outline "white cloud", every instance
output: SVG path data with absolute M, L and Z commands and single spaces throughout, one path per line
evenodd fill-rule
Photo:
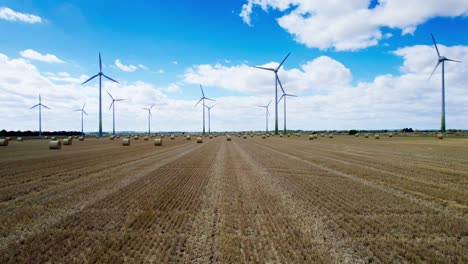
M 148 70 L 149 68 L 146 66 L 142 64 L 139 64 L 138 67 L 144 70 Z
M 56 55 L 50 54 L 46 54 L 44 55 L 38 52 L 31 49 L 27 49 L 20 52 L 20 55 L 25 58 L 33 60 L 35 60 L 48 63 L 64 63 L 64 61 L 60 60 Z
M 116 59 L 115 62 L 115 66 L 122 70 L 122 71 L 129 72 L 133 72 L 139 67 L 132 65 L 125 65 L 119 60 L 121 59 Z
M 15 11 L 7 7 L 0 7 L 0 19 L 4 19 L 4 20 L 16 22 L 17 21 L 33 24 L 34 23 L 42 23 L 42 18 L 38 16 L 35 15 L 18 12 Z
M 180 93 L 182 92 L 180 86 L 176 84 L 170 84 L 169 86 L 163 89 L 165 91 L 171 93 Z
M 370 0 L 328 1 L 290 0 L 248 0 L 243 6 L 240 15 L 246 24 L 252 25 L 251 18 L 255 6 L 259 6 L 264 11 L 271 9 L 280 11 L 281 16 L 276 19 L 279 25 L 294 37 L 296 41 L 311 48 L 327 49 L 333 48 L 339 51 L 350 50 L 357 50 L 377 45 L 381 39 L 385 37 L 382 31 L 384 27 L 399 29 L 405 34 L 413 34 L 419 25 L 434 17 L 452 17 L 468 15 L 468 3 L 464 0 L 441 1 L 437 0 L 381 0 L 376 7 L 369 9 Z

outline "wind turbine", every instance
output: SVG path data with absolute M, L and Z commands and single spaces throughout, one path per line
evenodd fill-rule
M 460 62 L 462 61 L 452 60 L 454 59 L 449 59 L 445 57 L 440 55 L 434 36 L 431 34 L 432 39 L 438 56 L 438 62 L 436 65 L 429 78 L 430 79 L 433 74 L 440 64 L 442 64 L 442 105 L 441 126 L 441 132 L 445 132 L 445 88 L 444 65 L 445 61 L 449 61 L 462 63 Z
M 90 81 L 98 76 L 99 76 L 99 136 L 102 136 L 102 95 L 101 91 L 102 81 L 102 76 L 103 76 L 109 80 L 114 82 L 116 83 L 120 83 L 106 75 L 102 72 L 102 65 L 101 54 L 99 51 L 99 73 L 89 78 L 89 79 L 82 83 L 82 85 Z
M 74 110 L 77 111 L 81 111 L 81 134 L 84 135 L 83 130 L 83 121 L 84 117 L 83 114 L 87 115 L 86 111 L 84 110 L 85 106 L 85 103 L 81 109 Z
M 41 108 L 44 107 L 50 110 L 50 108 L 45 105 L 42 104 L 41 100 L 41 96 L 39 93 L 39 103 L 31 107 L 30 109 L 32 109 L 36 107 L 40 108 L 39 109 L 39 136 L 42 136 L 41 119 Z
M 205 105 L 203 106 L 206 107 L 208 110 L 208 123 L 209 127 L 208 129 L 208 133 L 211 134 L 210 129 L 210 118 L 211 120 L 210 115 L 210 110 L 217 104 L 213 105 L 210 107 L 209 107 Z
M 200 83 L 200 87 L 202 94 L 202 96 L 195 106 L 197 106 L 202 100 L 203 102 L 203 130 L 203 134 L 205 134 L 205 100 L 208 100 L 215 101 L 215 100 L 205 97 L 205 95 L 201 84 Z
M 283 93 L 278 102 L 278 103 L 284 98 L 284 127 L 284 134 L 288 133 L 287 132 L 286 125 L 286 97 L 297 97 L 296 95 L 288 94 L 284 92 L 284 91 L 283 89 Z
M 151 107 L 147 108 L 141 108 L 148 111 L 148 127 L 149 125 L 148 131 L 148 135 L 150 135 L 150 123 L 151 125 L 150 121 L 152 116 L 151 111 L 152 107 L 153 109 L 154 104 L 152 104 Z
M 261 107 L 262 107 L 266 109 L 266 133 L 268 133 L 268 120 L 269 112 L 268 108 L 272 100 L 270 100 L 270 101 L 267 105 L 263 106 L 258 106 Z
M 113 135 L 115 135 L 115 102 L 118 101 L 122 101 L 126 99 L 114 99 L 112 95 L 107 91 L 106 91 L 111 98 L 112 100 L 112 102 L 109 108 L 109 111 L 112 107 L 113 111 Z
M 253 66 L 256 68 L 270 71 L 274 72 L 275 76 L 275 133 L 277 136 L 278 132 L 278 90 L 277 92 L 278 83 L 282 86 L 278 76 L 278 72 L 281 67 L 285 61 L 289 56 L 292 53 L 290 52 L 289 52 L 280 64 L 275 68 L 268 68 L 256 66 Z

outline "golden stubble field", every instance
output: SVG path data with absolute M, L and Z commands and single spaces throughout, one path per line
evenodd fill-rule
M 123 147 L 120 140 L 98 139 L 75 140 L 72 146 L 63 146 L 61 150 L 49 150 L 46 140 L 12 141 L 8 147 L 0 147 L 0 263 L 83 262 L 142 262 L 239 263 L 252 262 L 285 263 L 450 262 L 468 263 L 468 139 L 454 138 L 440 140 L 420 137 L 383 137 L 379 139 L 347 136 L 323 137 L 311 141 L 304 135 L 300 137 L 243 138 L 234 136 L 231 142 L 221 136 L 212 139 L 204 138 L 203 145 L 179 136 L 174 140 L 164 139 L 164 146 L 154 146 L 152 141 L 132 140 L 131 146 Z

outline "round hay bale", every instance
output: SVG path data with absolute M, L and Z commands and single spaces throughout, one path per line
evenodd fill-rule
M 388 137 L 392 138 L 390 137 L 393 137 L 393 135 L 394 134 L 390 133 L 389 132 Z
M 8 146 L 8 140 L 6 139 L 0 139 L 0 146 Z
M 119 139 L 120 137 L 120 135 L 116 135 L 118 136 L 114 136 Z
M 369 136 L 369 134 L 365 134 L 365 138 L 368 138 Z
M 63 145 L 72 145 L 73 139 L 71 138 L 66 138 L 61 141 L 63 141 Z
M 209 139 L 213 139 L 213 136 L 211 135 L 209 135 Z
M 359 133 L 357 133 L 353 136 L 358 137 L 359 137 Z
M 82 136 L 77 139 L 80 141 L 84 141 L 85 138 Z
M 23 140 L 23 138 L 22 137 L 18 137 L 17 140 L 18 142 L 22 142 Z
M 145 141 L 148 141 L 149 139 L 148 135 L 147 137 L 146 135 L 144 138 Z
M 164 133 L 162 136 L 161 134 L 161 138 L 164 138 L 165 137 Z
M 322 137 L 326 137 L 325 136 L 323 133 L 319 135 Z
M 314 138 L 314 136 L 313 135 L 309 135 L 308 138 L 309 140 L 313 140 Z
M 266 139 L 266 136 L 264 135 L 262 135 L 262 139 Z
M 115 138 L 115 136 L 111 136 L 110 135 L 109 140 L 114 140 Z
M 53 140 L 49 142 L 49 149 L 61 149 L 62 144 L 61 141 L 57 140 Z
M 197 137 L 196 140 L 197 143 L 203 143 L 203 138 L 201 137 Z
M 244 134 L 243 139 L 247 139 L 247 135 L 245 135 Z
M 380 138 L 379 134 L 376 134 L 375 137 L 375 139 L 380 139 Z
M 53 142 L 54 141 L 56 140 L 56 137 L 54 136 L 50 138 Z
M 174 140 L 175 138 L 174 134 L 173 136 L 172 134 L 170 137 L 171 140 Z
M 229 135 L 226 136 L 227 141 L 231 141 L 231 136 Z
M 289 139 L 290 135 L 290 134 L 288 134 L 287 136 Z
M 131 143 L 130 138 L 125 138 L 123 139 L 122 140 L 122 145 L 125 146 L 130 146 L 130 141 Z
M 441 133 L 437 134 L 436 138 L 439 139 L 443 139 L 444 137 L 445 136 Z
M 78 136 L 74 136 L 74 139 L 78 139 Z
M 333 134 L 329 134 L 329 138 L 333 138 L 334 135 Z
M 133 136 L 134 140 L 139 140 L 139 136 L 134 136 L 134 138 Z
M 44 139 L 48 139 L 49 137 L 48 136 L 44 136 Z
M 96 136 L 96 139 L 99 139 L 100 137 L 101 136 Z
M 154 139 L 154 145 L 157 146 L 162 146 L 162 138 L 158 138 Z
M 279 138 L 283 138 L 283 134 L 278 135 L 281 137 Z
M 191 140 L 191 136 L 189 135 L 187 135 L 186 138 L 186 140 Z
M 11 137 L 6 137 L 5 139 L 9 141 L 11 140 Z

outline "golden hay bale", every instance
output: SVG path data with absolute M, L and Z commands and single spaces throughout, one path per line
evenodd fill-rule
M 278 135 L 280 136 L 281 139 L 283 136 L 283 134 Z
M 438 134 L 437 134 L 436 138 L 439 139 L 443 139 L 444 137 L 444 135 L 440 133 Z
M 96 139 L 99 139 L 100 137 L 101 136 L 96 136 Z
M 314 139 L 318 139 L 318 135 L 316 134 L 314 134 Z
M 162 138 L 158 138 L 154 139 L 154 145 L 157 146 L 162 146 Z
M 266 136 L 264 135 L 262 135 L 262 139 L 266 139 Z
M 130 138 L 123 138 L 122 141 L 122 145 L 125 146 L 130 146 L 130 141 L 131 143 Z
M 243 139 L 247 139 L 247 135 L 245 135 L 244 134 Z
M 329 138 L 333 138 L 333 134 L 329 134 Z
M 358 137 L 359 137 L 359 133 L 357 133 L 353 136 Z
M 77 139 L 80 141 L 84 141 L 85 138 L 82 136 L 81 136 Z
M 172 134 L 170 137 L 171 140 L 174 140 L 175 138 L 174 134 L 173 136 Z
M 226 136 L 227 141 L 231 141 L 231 136 L 229 135 Z
M 164 138 L 166 136 L 163 134 L 162 133 L 161 138 Z
M 63 141 L 63 145 L 72 145 L 73 139 L 71 138 L 66 138 L 61 141 Z
M 144 138 L 145 141 L 148 141 L 149 139 L 148 135 L 147 137 L 146 135 Z
M 211 135 L 209 135 L 209 139 L 213 139 L 213 136 Z
M 394 136 L 392 135 L 394 134 L 390 133 L 388 135 L 390 138 Z
M 368 138 L 369 136 L 368 132 L 366 135 L 365 133 L 365 138 Z
M 114 136 L 119 139 L 120 137 L 120 135 L 116 135 L 118 136 Z
M 44 136 L 44 139 L 48 139 L 48 136 Z
M 290 137 L 292 135 L 288 134 L 287 137 Z
M 308 136 L 309 140 L 313 140 L 314 138 L 314 136 L 312 135 L 310 135 Z
M 57 140 L 53 140 L 49 142 L 49 149 L 61 149 L 61 145 L 62 145 L 61 141 Z
M 134 140 L 139 140 L 139 136 L 134 136 L 134 138 L 133 136 Z
M 5 139 L 9 141 L 11 140 L 11 137 L 6 137 Z
M 187 135 L 186 138 L 186 140 L 191 140 L 191 136 L 189 135 Z
M 54 141 L 56 140 L 56 137 L 54 136 L 50 138 L 53 142 Z
M 203 143 L 203 138 L 201 137 L 197 137 L 196 140 L 197 143 Z
M 0 146 L 8 146 L 8 140 L 6 139 L 0 139 Z
M 380 138 L 379 134 L 375 134 L 375 139 L 380 139 Z
M 325 137 L 325 136 L 322 132 L 320 135 L 321 137 Z
M 22 137 L 18 137 L 17 140 L 18 142 L 22 142 L 23 140 L 23 138 Z
M 113 136 L 109 136 L 109 140 L 114 140 L 115 138 L 115 136 L 111 135 Z

